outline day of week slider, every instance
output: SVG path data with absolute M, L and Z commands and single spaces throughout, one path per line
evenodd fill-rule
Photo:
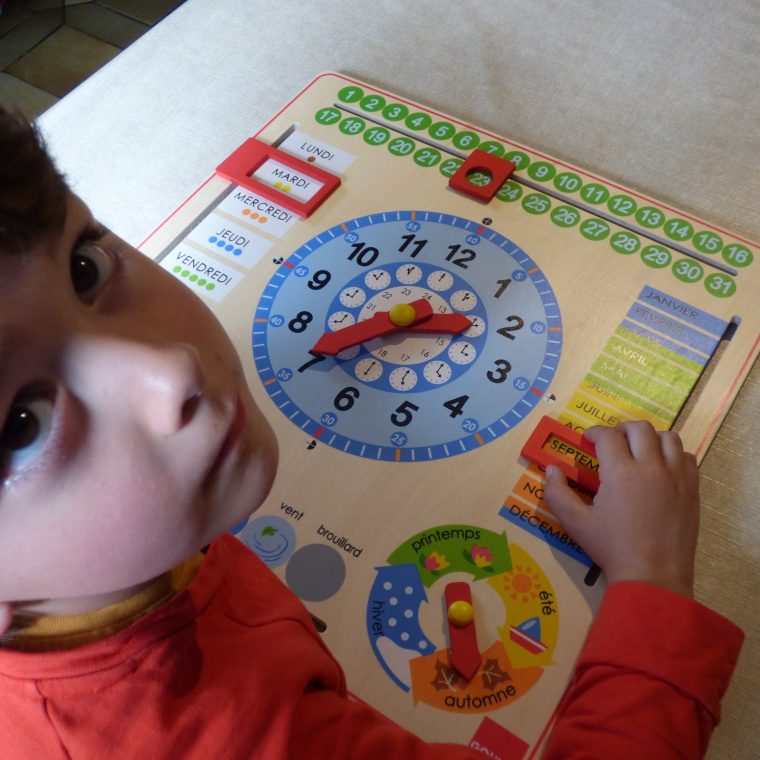
M 249 138 L 227 157 L 216 169 L 217 174 L 272 201 L 305 218 L 311 215 L 319 206 L 341 183 L 340 178 L 324 170 L 253 138 Z M 251 176 L 267 161 L 283 164 L 300 177 L 308 178 L 323 185 L 303 202 Z

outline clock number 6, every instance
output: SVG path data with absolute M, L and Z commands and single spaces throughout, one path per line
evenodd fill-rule
M 355 401 L 359 398 L 360 394 L 359 390 L 357 388 L 349 386 L 341 390 L 335 397 L 333 403 L 335 408 L 340 411 L 349 411 L 354 405 Z
M 418 411 L 420 407 L 409 401 L 404 401 L 390 416 L 391 422 L 398 427 L 404 427 L 411 423 L 413 416 L 413 412 Z
M 511 370 L 511 365 L 507 360 L 499 359 L 495 360 L 496 370 L 494 371 L 490 370 L 486 373 L 487 379 L 494 383 L 501 383 L 507 380 L 508 374 Z

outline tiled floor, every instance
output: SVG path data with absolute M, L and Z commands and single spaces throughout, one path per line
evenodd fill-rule
M 20 109 L 30 120 L 35 118 L 115 56 L 185 0 L 64 0 L 0 0 L 0 106 Z

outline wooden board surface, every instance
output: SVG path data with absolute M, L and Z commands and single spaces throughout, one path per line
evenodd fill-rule
M 302 220 L 219 177 L 212 177 L 142 247 L 206 298 L 240 349 L 254 394 L 276 430 L 281 449 L 281 468 L 270 498 L 241 533 L 303 597 L 312 613 L 326 624 L 325 639 L 344 665 L 355 693 L 429 740 L 469 741 L 491 717 L 534 747 L 565 684 L 604 583 L 585 584 L 589 562 L 555 524 L 540 496 L 541 474 L 520 458 L 520 449 L 544 413 L 575 427 L 646 415 L 662 428 L 675 424 L 701 459 L 757 355 L 760 318 L 751 301 L 758 284 L 757 245 L 572 166 L 361 83 L 330 74 L 319 77 L 258 133 L 257 139 L 340 175 L 342 184 L 311 217 Z M 434 271 L 452 276 L 449 290 L 427 289 L 432 303 L 449 311 L 467 307 L 463 292 L 479 302 L 485 330 L 468 342 L 478 357 L 460 365 L 448 353 L 460 336 L 434 347 L 439 336 L 415 337 L 415 350 L 431 355 L 401 358 L 408 334 L 392 338 L 394 364 L 383 360 L 379 343 L 344 361 L 328 359 L 303 369 L 308 349 L 336 316 L 363 319 L 367 304 L 421 295 Z M 472 587 L 483 669 L 468 686 L 449 668 L 442 590 L 451 580 L 467 580 Z M 448 188 L 448 175 L 474 146 L 482 145 L 519 162 L 513 180 L 487 205 Z M 415 370 L 419 387 L 394 391 L 392 369 Z M 451 381 L 426 384 L 425 368 L 431 360 L 446 363 Z M 361 286 L 361 278 L 379 270 L 389 274 L 389 282 L 376 290 Z M 559 358 L 543 371 L 552 332 L 561 334 Z M 344 290 L 363 289 L 365 301 L 336 307 Z M 716 345 L 718 349 L 682 414 L 678 412 Z M 406 665 L 413 645 L 396 634 L 400 629 L 418 638 L 411 668 Z M 362 369 L 383 373 L 377 380 L 360 380 L 356 364 L 365 359 Z M 520 416 L 522 387 L 536 390 Z M 410 284 L 397 279 L 401 264 L 412 268 Z M 544 309 L 542 318 L 522 320 L 522 310 Z M 513 317 L 528 323 L 510 336 L 496 331 L 518 325 Z M 724 327 L 732 322 L 731 340 L 719 342 Z M 281 190 L 265 193 L 281 208 Z M 424 239 L 435 241 L 411 255 Z

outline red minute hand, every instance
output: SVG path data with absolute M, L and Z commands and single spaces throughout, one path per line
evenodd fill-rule
M 422 322 L 417 323 L 405 329 L 411 332 L 422 332 L 429 333 L 434 332 L 451 334 L 455 335 L 460 333 L 469 328 L 472 324 L 472 320 L 463 314 L 456 312 L 451 313 L 434 314 L 428 319 Z
M 431 318 L 432 308 L 429 302 L 423 298 L 407 304 L 398 304 L 390 311 L 377 313 L 370 318 L 332 332 L 327 332 L 322 335 L 311 350 L 316 353 L 331 355 L 335 355 L 341 351 L 359 344 L 390 333 L 408 330 L 414 325 Z M 406 318 L 392 320 L 391 314 L 394 310 L 405 313 Z

